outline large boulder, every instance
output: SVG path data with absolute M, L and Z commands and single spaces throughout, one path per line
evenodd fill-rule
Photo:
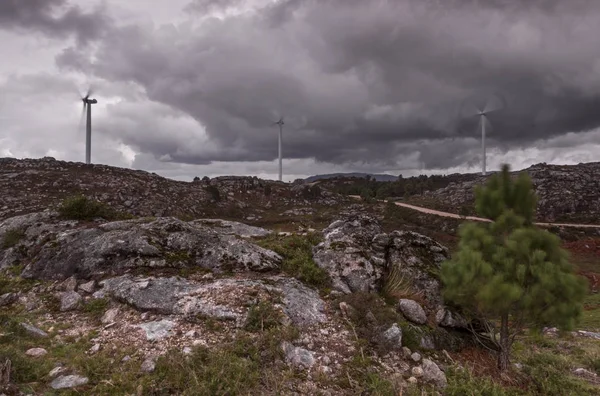
M 423 301 L 422 305 L 428 316 L 434 318 L 438 311 L 443 308 L 439 275 L 442 262 L 449 258 L 448 249 L 427 236 L 411 231 L 395 231 L 390 234 L 390 242 L 388 250 L 388 271 L 396 270 L 401 278 L 413 289 L 414 293 L 419 294 Z
M 283 314 L 297 327 L 304 328 L 326 321 L 325 304 L 316 291 L 305 286 L 300 282 L 292 278 L 277 276 L 269 277 L 261 280 L 241 279 L 219 279 L 208 282 L 198 282 L 175 277 L 136 277 L 128 275 L 107 279 L 101 282 L 107 295 L 126 303 L 141 311 L 152 311 L 157 313 L 179 315 L 193 322 L 199 317 L 212 317 L 219 320 L 231 320 L 242 326 L 247 318 L 250 302 L 270 301 L 274 306 L 280 306 Z
M 208 226 L 197 223 L 189 223 L 173 218 L 159 218 L 150 220 L 142 219 L 106 223 L 84 228 L 64 228 L 59 232 L 48 234 L 39 244 L 34 255 L 22 273 L 22 277 L 60 280 L 75 275 L 79 278 L 101 277 L 118 275 L 135 268 L 170 268 L 199 267 L 217 272 L 228 271 L 256 271 L 261 272 L 278 269 L 282 258 L 275 253 L 232 235 L 226 235 Z
M 371 216 L 360 214 L 354 214 L 342 220 L 335 221 L 323 231 L 324 241 L 315 247 L 313 253 L 313 259 L 318 266 L 328 271 L 333 283 L 334 288 L 345 293 L 364 291 L 375 291 L 380 288 L 383 272 L 386 262 L 386 247 L 388 243 L 388 237 L 383 231 L 378 221 Z

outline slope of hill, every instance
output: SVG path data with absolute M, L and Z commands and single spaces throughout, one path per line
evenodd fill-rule
M 600 179 L 598 175 L 600 171 L 600 162 L 573 165 L 559 165 L 537 164 L 520 171 L 512 172 L 515 176 L 521 172 L 525 172 L 529 174 L 538 197 L 538 221 L 555 222 L 573 222 L 585 224 L 595 224 L 600 223 Z M 446 187 L 423 193 L 421 204 L 443 208 L 455 213 L 466 207 L 469 213 L 473 212 L 472 206 L 474 201 L 474 187 L 485 182 L 488 177 L 478 176 L 471 180 L 451 183 Z
M 330 192 L 318 186 L 296 185 L 262 180 L 255 177 L 220 177 L 193 182 L 174 181 L 149 172 L 97 165 L 60 161 L 48 157 L 40 159 L 30 159 L 20 160 L 9 158 L 0 159 L 0 220 L 17 215 L 53 208 L 66 198 L 80 194 L 107 204 L 113 208 L 138 216 L 175 216 L 187 218 L 195 218 L 217 216 L 234 219 L 256 219 L 271 211 L 277 212 L 310 206 L 332 207 L 344 202 L 347 198 Z

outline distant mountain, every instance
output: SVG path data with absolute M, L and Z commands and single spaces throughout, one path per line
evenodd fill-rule
M 318 175 L 312 176 L 305 179 L 306 182 L 312 182 L 325 179 L 330 179 L 338 177 L 351 178 L 349 177 L 365 178 L 366 176 L 370 176 L 378 181 L 394 181 L 398 180 L 398 176 L 383 174 L 354 173 L 335 173 L 331 174 Z

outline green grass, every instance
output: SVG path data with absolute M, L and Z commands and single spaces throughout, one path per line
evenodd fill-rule
M 90 316 L 93 320 L 99 321 L 107 310 L 109 306 L 110 300 L 107 298 L 101 298 L 97 299 L 92 299 L 85 303 L 82 308 L 82 311 Z
M 306 236 L 291 235 L 286 237 L 276 236 L 270 236 L 256 241 L 260 246 L 274 251 L 283 257 L 283 262 L 281 268 L 283 272 L 307 284 L 324 290 L 330 286 L 330 280 L 326 271 L 315 264 L 312 257 L 312 248 L 320 242 L 320 237 L 315 234 L 310 234 Z
M 16 246 L 25 236 L 25 232 L 20 229 L 12 229 L 7 231 L 6 231 L 2 240 L 2 244 L 1 245 L 2 249 L 7 249 Z
M 283 318 L 283 314 L 273 306 L 270 302 L 263 301 L 250 307 L 245 326 L 245 330 L 253 332 L 268 330 L 279 326 L 282 322 Z
M 580 321 L 577 326 L 578 329 L 582 329 L 590 331 L 600 331 L 600 293 L 595 293 L 587 296 L 584 302 L 584 310 L 581 317 Z
M 124 220 L 133 218 L 133 216 L 127 213 L 118 211 L 105 204 L 80 195 L 65 199 L 61 204 L 58 209 L 60 216 L 65 219 L 72 220 L 90 221 L 99 218 L 111 221 L 116 220 Z

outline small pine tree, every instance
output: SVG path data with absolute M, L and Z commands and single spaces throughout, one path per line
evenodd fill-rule
M 581 313 L 582 305 L 587 289 L 585 280 L 574 274 L 566 251 L 561 248 L 559 238 L 549 232 L 533 226 L 536 199 L 529 177 L 523 173 L 517 180 L 511 179 L 508 165 L 504 165 L 501 173 L 492 176 L 487 185 L 476 190 L 476 210 L 478 215 L 491 219 L 492 223 L 466 223 L 461 227 L 459 249 L 452 259 L 442 264 L 441 277 L 444 287 L 444 297 L 460 306 L 475 319 L 483 321 L 491 334 L 487 338 L 498 352 L 498 367 L 505 371 L 510 365 L 510 350 L 515 337 L 525 326 L 536 329 L 549 325 L 555 325 L 563 329 L 571 328 Z

